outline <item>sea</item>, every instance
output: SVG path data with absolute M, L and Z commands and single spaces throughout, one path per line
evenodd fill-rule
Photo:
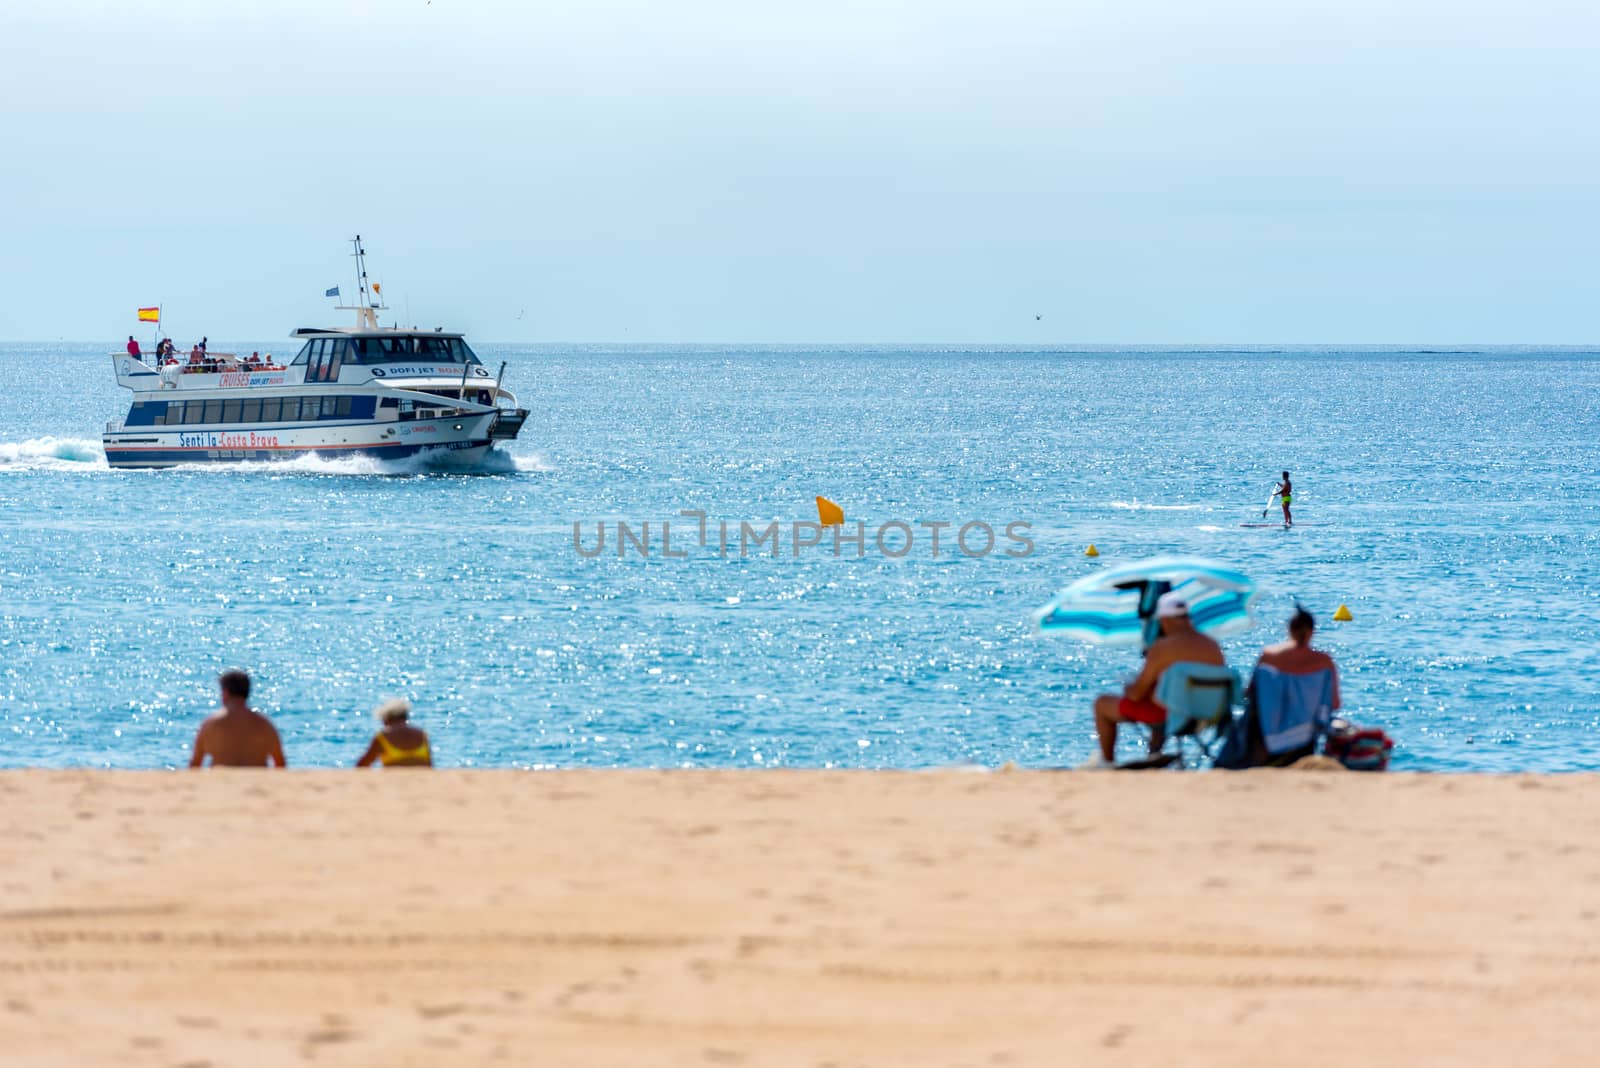
M 1346 715 L 1392 735 L 1397 770 L 1539 772 L 1600 768 L 1600 351 L 1513 347 L 1247 348 L 477 345 L 533 414 L 521 436 L 475 474 L 347 459 L 142 471 L 109 470 L 98 441 L 104 424 L 126 414 L 105 343 L 0 344 L 0 767 L 182 767 L 198 722 L 216 706 L 216 674 L 239 666 L 256 680 L 252 702 L 278 723 L 291 767 L 351 765 L 367 746 L 382 699 L 407 697 L 442 766 L 507 768 L 810 768 L 1069 767 L 1092 753 L 1092 697 L 1117 687 L 1138 667 L 1137 653 L 1036 633 L 1032 614 L 1063 586 L 1097 569 L 1169 553 L 1206 557 L 1244 571 L 1258 583 L 1254 628 L 1225 640 L 1229 661 L 1246 670 L 1300 602 L 1319 618 L 1318 641 L 1340 664 Z M 1293 475 L 1295 529 L 1262 518 L 1281 470 Z M 843 509 L 845 538 L 816 530 L 818 495 Z M 215 349 L 283 349 L 265 341 L 217 341 Z

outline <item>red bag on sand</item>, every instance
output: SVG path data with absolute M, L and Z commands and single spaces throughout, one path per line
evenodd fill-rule
M 1326 738 L 1325 754 L 1338 760 L 1348 769 L 1362 771 L 1381 771 L 1387 768 L 1394 742 L 1381 728 L 1359 726 L 1341 718 L 1333 720 Z

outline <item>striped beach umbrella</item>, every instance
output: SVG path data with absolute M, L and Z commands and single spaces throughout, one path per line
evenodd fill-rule
M 1095 644 L 1114 646 L 1147 646 L 1159 632 L 1154 615 L 1157 599 L 1168 591 L 1178 593 L 1187 602 L 1192 623 L 1199 631 L 1218 637 L 1246 630 L 1251 624 L 1249 609 L 1257 591 L 1254 581 L 1242 573 L 1211 560 L 1189 557 L 1159 557 L 1103 569 L 1073 582 L 1034 615 L 1039 629 L 1045 633 L 1063 634 Z

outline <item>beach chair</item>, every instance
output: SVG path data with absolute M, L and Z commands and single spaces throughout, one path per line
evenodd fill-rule
M 1225 666 L 1180 661 L 1164 670 L 1154 693 L 1154 700 L 1167 710 L 1162 751 L 1143 759 L 1119 764 L 1118 768 L 1141 769 L 1177 766 L 1198 767 L 1212 761 L 1233 726 L 1235 706 L 1239 704 L 1242 688 L 1237 672 Z
M 1319 740 L 1327 734 L 1332 718 L 1334 675 L 1328 670 L 1295 675 L 1264 664 L 1256 667 L 1245 694 L 1245 709 L 1215 761 L 1215 767 L 1236 770 L 1261 766 L 1285 766 L 1315 752 Z
M 1240 703 L 1242 688 L 1238 672 L 1225 666 L 1191 663 L 1179 663 L 1171 666 L 1163 674 L 1156 688 L 1155 700 L 1167 709 L 1166 732 L 1168 739 L 1175 740 L 1179 761 L 1187 765 L 1186 745 L 1191 744 L 1198 750 L 1195 766 L 1211 762 L 1232 727 L 1235 707 Z

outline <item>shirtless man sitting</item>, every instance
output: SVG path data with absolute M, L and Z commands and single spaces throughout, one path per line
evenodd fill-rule
M 1290 640 L 1266 647 L 1259 657 L 1258 666 L 1270 666 L 1288 675 L 1307 675 L 1326 670 L 1332 673 L 1332 696 L 1330 708 L 1337 711 L 1340 707 L 1340 699 L 1337 668 L 1332 658 L 1326 653 L 1311 647 L 1316 624 L 1313 615 L 1297 603 L 1295 613 L 1286 624 Z
M 1125 689 L 1122 695 L 1103 695 L 1095 699 L 1094 710 L 1100 757 L 1085 764 L 1085 768 L 1108 768 L 1114 765 L 1118 725 L 1123 722 L 1135 722 L 1152 726 L 1150 752 L 1157 753 L 1165 739 L 1166 709 L 1154 701 L 1153 696 L 1162 675 L 1170 665 L 1184 662 L 1226 666 L 1222 650 L 1214 640 L 1198 632 L 1190 620 L 1187 604 L 1179 594 L 1169 592 L 1158 599 L 1156 614 L 1161 633 L 1146 652 L 1144 666 L 1140 673 Z
M 207 717 L 197 732 L 190 767 L 202 767 L 208 755 L 212 766 L 249 767 L 286 766 L 280 738 L 270 719 L 247 706 L 251 680 L 244 671 L 230 670 L 219 676 L 222 710 Z

